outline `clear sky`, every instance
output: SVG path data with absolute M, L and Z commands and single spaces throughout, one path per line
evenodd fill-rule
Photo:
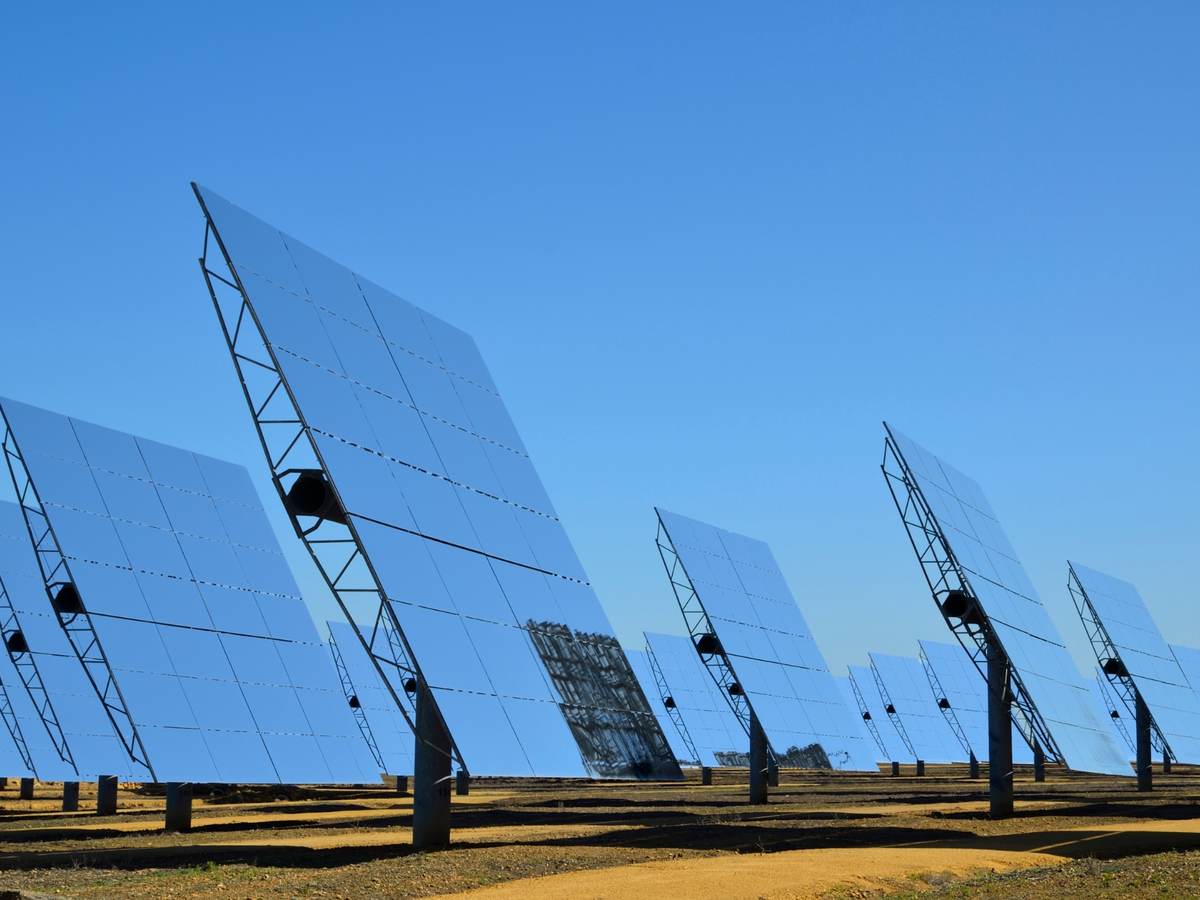
M 247 464 L 318 616 L 333 612 L 277 504 L 197 266 L 203 224 L 187 183 L 194 178 L 476 336 L 620 637 L 683 629 L 654 548 L 654 504 L 769 540 L 833 669 L 875 650 L 914 655 L 917 637 L 945 637 L 879 473 L 884 418 L 981 480 L 1081 665 L 1091 660 L 1065 587 L 1068 556 L 1138 583 L 1169 640 L 1200 645 L 1194 584 L 1198 530 L 1197 307 L 1200 124 L 1195 56 L 1200 10 L 1194 3 L 919 4 L 905 3 L 279 3 L 17 5 L 7 10 L 0 48 L 5 133 L 0 143 L 0 393 Z

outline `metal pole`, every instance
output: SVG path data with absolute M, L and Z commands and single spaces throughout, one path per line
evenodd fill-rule
M 924 760 L 917 759 L 916 764 L 916 775 L 923 777 L 925 774 L 925 764 Z
M 192 783 L 167 782 L 166 789 L 165 829 L 168 832 L 189 832 L 191 828 L 191 822 L 193 791 Z
M 79 801 L 80 785 L 78 781 L 63 782 L 63 793 L 62 810 L 66 812 L 73 812 L 78 810 L 79 806 Z
M 450 837 L 450 811 L 451 741 L 438 715 L 427 687 L 421 684 L 416 703 L 413 809 L 413 846 L 418 849 L 433 849 L 447 847 Z
M 395 785 L 397 795 L 407 795 L 409 790 L 409 783 L 408 776 L 404 775 L 397 775 Z
M 1136 757 L 1137 790 L 1141 792 L 1147 792 L 1152 790 L 1152 763 L 1151 720 L 1150 713 L 1138 691 L 1135 704 L 1136 714 Z
M 989 747 L 989 784 L 990 816 L 995 819 L 1010 817 L 1013 813 L 1014 796 L 1012 762 L 1012 741 L 1011 696 L 1009 692 L 1008 660 L 1003 650 L 993 637 L 987 648 Z
M 972 751 L 969 758 L 969 778 L 976 781 L 980 776 L 980 769 L 979 762 Z
M 1045 756 L 1040 744 L 1035 744 L 1033 748 L 1033 759 L 1034 781 L 1040 783 L 1045 782 Z
M 469 794 L 470 786 L 470 777 L 467 771 L 460 769 L 456 774 L 456 794 L 460 796 L 465 796 Z
M 19 799 L 26 800 L 32 800 L 34 797 L 34 779 L 22 777 L 20 781 Z
M 768 763 L 768 783 L 770 787 L 779 787 L 779 767 L 777 761 L 773 758 L 769 758 Z
M 706 766 L 701 768 L 701 784 L 707 786 L 712 785 L 713 781 L 712 776 L 712 768 Z
M 1166 775 L 1171 774 L 1171 765 L 1172 765 L 1170 756 L 1165 746 L 1164 746 L 1162 754 L 1162 759 L 1161 774 Z
M 750 774 L 750 796 L 749 803 L 754 804 L 764 804 L 768 802 L 768 787 L 767 768 L 768 748 L 765 734 L 755 714 L 751 711 L 750 724 L 750 757 L 749 762 Z
M 117 811 L 117 797 L 118 781 L 117 776 L 102 775 L 97 778 L 97 814 L 102 816 L 115 815 Z
M 897 761 L 891 761 L 891 773 L 892 777 L 898 777 L 900 774 L 900 763 Z

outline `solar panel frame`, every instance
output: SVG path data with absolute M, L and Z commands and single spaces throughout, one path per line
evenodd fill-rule
M 1113 690 L 1132 714 L 1136 715 L 1136 697 L 1140 694 L 1150 713 L 1156 747 L 1177 762 L 1200 763 L 1200 700 L 1154 621 L 1145 601 L 1133 584 L 1075 562 L 1068 562 L 1068 588 L 1098 661 Z
M 659 723 L 678 762 L 684 767 L 700 767 L 699 755 L 691 738 L 676 708 L 666 703 L 668 695 L 660 694 L 660 677 L 654 668 L 649 651 L 632 648 L 625 648 L 626 656 L 644 692 L 648 698 L 660 697 L 662 707 L 655 707 Z
M 1095 679 L 1092 688 L 1096 701 L 1101 706 L 1112 722 L 1115 729 L 1132 756 L 1136 754 L 1136 747 L 1134 739 L 1125 725 L 1122 711 L 1127 715 L 1133 716 L 1112 690 L 1107 678 L 1098 668 L 1095 672 Z
M 886 435 L 882 472 L 934 600 L 952 632 L 984 675 L 988 653 L 1004 654 L 1016 723 L 1031 730 L 1026 740 L 1041 747 L 1047 756 L 1077 770 L 1129 776 L 1128 768 L 1109 729 L 1097 721 L 1086 686 L 978 484 L 884 423 Z
M 261 783 L 367 782 L 349 713 L 333 699 L 341 697 L 335 675 L 245 471 L 235 465 L 2 398 L 7 459 L 48 600 L 140 777 L 153 781 Z
M 904 742 L 887 712 L 880 696 L 871 667 L 851 664 L 847 668 L 847 676 L 860 714 L 869 714 L 871 719 L 863 721 L 872 723 L 869 729 L 882 755 L 879 761 L 888 762 L 899 762 L 905 749 Z
M 201 268 L 281 500 L 349 621 L 353 622 L 397 706 L 415 724 L 419 693 L 441 744 L 462 769 L 477 774 L 682 779 L 682 774 L 470 337 L 251 216 L 206 189 L 193 185 L 207 223 Z M 297 498 L 317 483 L 328 505 L 308 508 Z M 456 646 L 457 658 L 441 650 Z
M 873 675 L 886 711 L 910 754 L 918 761 L 942 763 L 967 761 L 969 749 L 962 744 L 938 708 L 930 690 L 924 667 L 919 659 L 872 652 L 868 654 Z
M 781 765 L 875 771 L 870 735 L 841 698 L 821 652 L 766 543 L 658 508 L 657 545 L 683 617 L 708 671 L 728 697 L 731 707 L 748 732 L 751 716 L 757 716 Z M 705 641 L 715 641 L 711 652 L 704 651 Z M 786 746 L 783 759 L 778 756 L 781 746 Z
M 645 632 L 647 654 L 655 673 L 661 699 L 672 698 L 682 727 L 692 744 L 699 765 L 713 767 L 743 767 L 749 765 L 749 756 L 745 749 L 748 735 L 718 690 L 690 639 L 682 636 Z

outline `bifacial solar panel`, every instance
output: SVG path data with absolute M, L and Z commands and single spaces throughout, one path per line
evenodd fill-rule
M 943 714 L 952 716 L 961 728 L 971 750 L 978 761 L 986 761 L 989 753 L 987 684 L 982 675 L 960 645 L 924 640 L 919 640 L 922 657 L 933 672 L 941 691 L 934 690 L 934 701 L 940 705 L 944 702 Z M 1020 764 L 1033 764 L 1033 753 L 1014 723 L 1012 727 L 1012 762 Z
M 343 525 L 371 568 L 372 595 L 338 593 L 351 622 L 373 640 L 381 601 L 427 686 L 463 762 L 472 774 L 662 778 L 682 775 L 472 338 L 199 186 L 197 195 L 226 258 L 250 316 L 245 329 L 259 328 L 268 370 L 277 370 L 283 388 L 263 400 L 287 398 L 302 421 L 299 447 L 312 454 L 338 508 L 316 525 Z M 383 659 L 392 650 L 372 643 L 372 652 Z M 337 572 L 325 572 L 337 593 Z M 395 698 L 404 697 L 403 685 L 393 685 Z
M 935 703 L 923 667 L 918 659 L 871 652 L 868 654 L 880 689 L 881 700 L 884 704 L 907 748 L 916 760 L 928 762 L 946 762 L 967 761 L 967 755 Z
M 4 679 L 15 707 L 21 710 L 23 694 L 30 724 L 22 728 L 40 778 L 47 780 L 93 779 L 103 774 L 125 778 L 145 778 L 148 772 L 133 766 L 50 605 L 20 508 L 12 502 L 0 502 L 0 575 L 11 620 L 5 625 L 7 649 Z M 29 677 L 33 689 L 26 689 L 15 668 L 18 661 Z
M 377 780 L 335 674 L 245 470 L 239 466 L 9 400 L 0 400 L 16 488 L 43 560 L 57 581 L 73 585 L 54 594 L 60 620 L 85 643 L 97 640 L 116 688 L 107 693 L 120 731 L 125 726 L 129 753 L 161 781 L 264 783 L 359 783 Z M 32 491 L 19 474 L 26 469 Z
M 1193 692 L 1183 671 L 1157 627 L 1143 599 L 1133 584 L 1071 561 L 1069 565 L 1072 590 L 1082 616 L 1088 619 L 1088 606 L 1107 637 L 1107 642 L 1092 641 L 1098 656 L 1114 653 L 1145 703 L 1158 730 L 1167 743 L 1173 759 L 1186 763 L 1200 763 L 1200 698 Z M 1097 660 L 1103 666 L 1110 661 L 1102 658 Z M 1109 679 L 1120 679 L 1120 674 L 1112 674 Z
M 348 623 L 329 621 L 328 626 L 331 644 L 335 644 L 353 689 L 353 697 L 366 720 L 376 746 L 382 757 L 385 772 L 393 775 L 413 773 L 413 732 L 389 692 L 354 629 Z
M 705 766 L 748 766 L 748 737 L 702 663 L 690 639 L 685 637 L 646 632 L 647 654 L 661 676 L 699 757 L 699 764 Z
M 672 752 L 681 765 L 696 767 L 700 765 L 698 754 L 693 752 L 689 745 L 690 736 L 686 738 L 671 716 L 665 704 L 665 698 L 661 698 L 647 651 L 634 649 L 625 649 L 626 656 L 651 706 L 655 711 L 659 724 L 671 747 Z
M 1136 755 L 1136 747 L 1130 727 L 1135 727 L 1135 712 L 1128 710 L 1116 695 L 1103 672 L 1096 670 L 1094 684 L 1090 685 L 1096 702 L 1102 711 L 1102 715 L 1108 717 L 1120 738 L 1121 744 L 1127 748 L 1132 760 Z
M 831 768 L 864 771 L 877 770 L 870 739 L 861 721 L 843 701 L 810 630 L 766 543 L 660 509 L 657 515 L 729 662 L 781 765 L 815 766 L 825 756 Z
M 1069 768 L 1099 773 L 1129 775 L 1129 766 L 1113 739 L 1110 728 L 1096 720 L 1087 687 L 978 483 L 893 429 L 888 432 L 900 453 L 906 473 L 925 501 L 965 577 L 965 587 L 974 595 L 1013 667 L 1014 672 Z
M 885 708 L 876 685 L 872 670 L 867 666 L 849 665 L 848 670 L 848 678 L 860 715 L 868 713 L 875 728 L 870 730 L 875 739 L 880 752 L 880 760 L 886 762 L 899 761 L 906 758 L 910 755 Z

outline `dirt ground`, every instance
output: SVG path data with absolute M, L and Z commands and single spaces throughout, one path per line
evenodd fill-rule
M 1018 772 L 1016 816 L 1000 822 L 987 818 L 986 780 L 971 781 L 963 769 L 930 767 L 926 777 L 784 771 L 767 807 L 746 805 L 745 770 L 718 770 L 714 785 L 641 783 L 475 781 L 469 796 L 454 798 L 452 847 L 441 852 L 415 853 L 410 849 L 411 800 L 387 788 L 225 788 L 196 798 L 192 833 L 173 836 L 162 831 L 163 799 L 151 789 L 122 785 L 119 815 L 100 819 L 94 813 L 94 787 L 84 784 L 79 813 L 61 813 L 61 786 L 40 783 L 32 801 L 19 800 L 14 778 L 0 793 L 0 899 L 26 893 L 85 897 L 425 897 L 469 893 L 482 898 L 804 897 L 935 896 L 1107 897 L 1200 895 L 1200 769 L 1182 769 L 1158 778 L 1152 794 L 1137 794 L 1132 780 L 1051 772 L 1043 785 Z

